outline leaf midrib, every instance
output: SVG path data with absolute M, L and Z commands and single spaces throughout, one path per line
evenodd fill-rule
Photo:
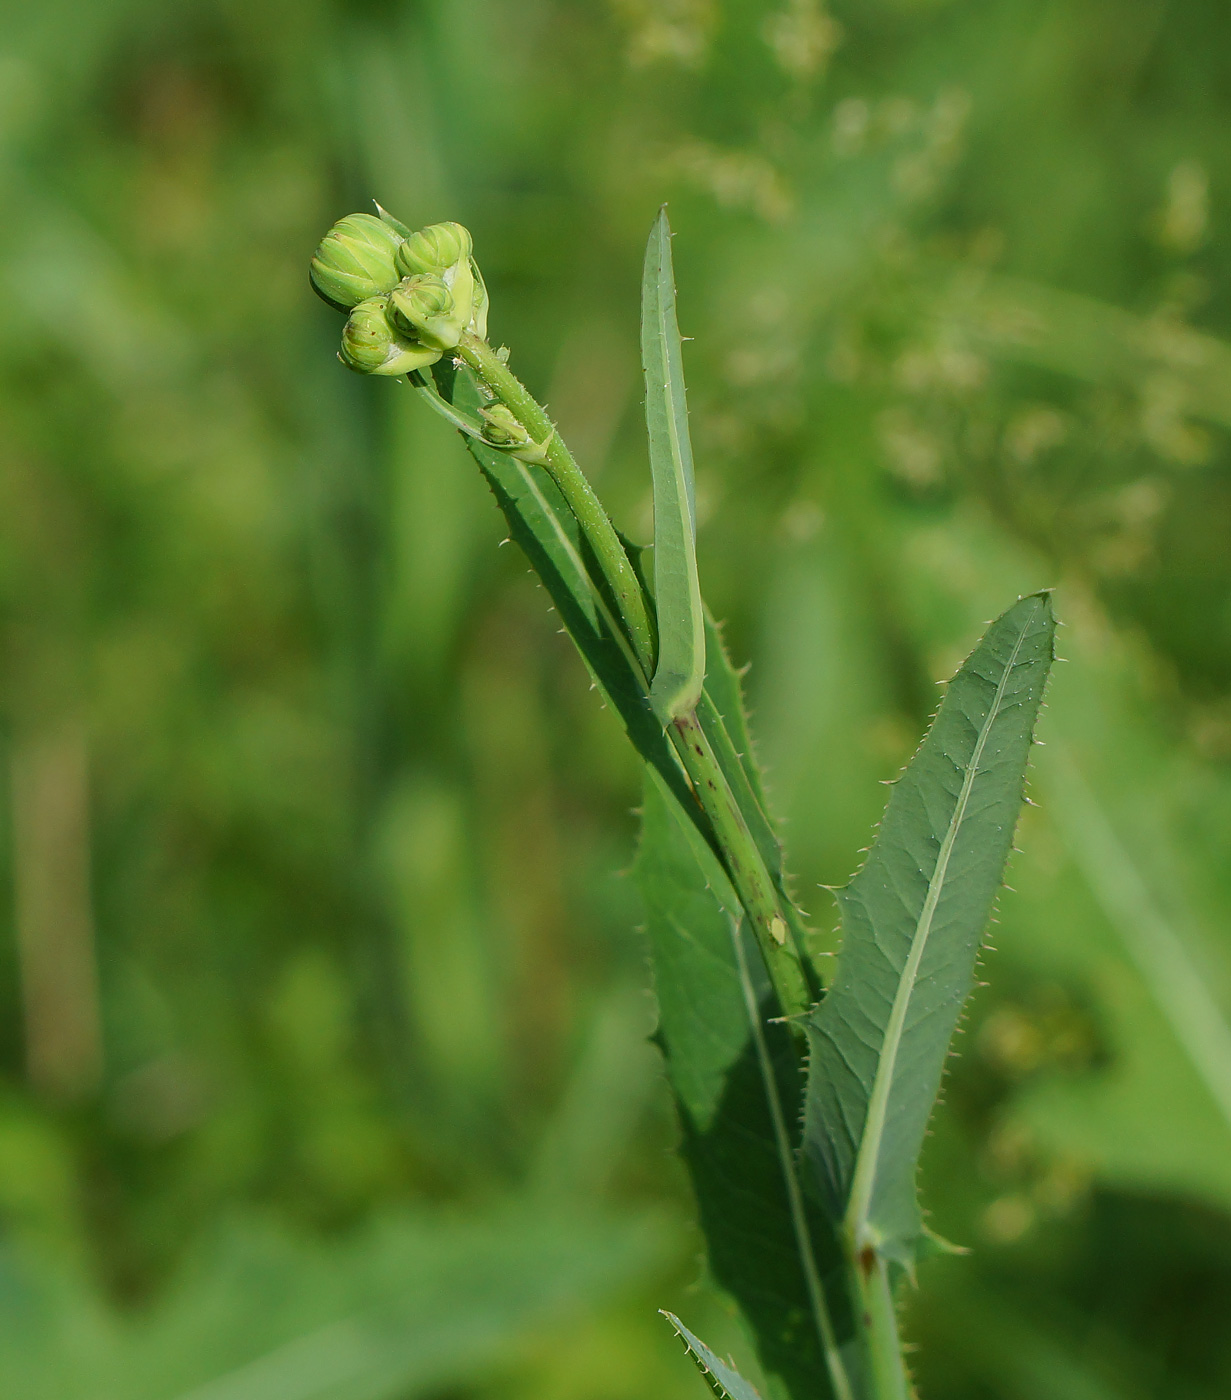
M 947 874 L 947 868 L 960 831 L 986 742 L 1000 713 L 1009 678 L 1033 619 L 1024 623 L 997 688 L 966 771 L 964 781 L 944 839 L 912 939 L 911 950 L 901 976 L 886 1029 L 885 1042 L 878 1062 L 843 1227 L 859 1251 L 878 1242 L 865 1238 L 895 1068 L 909 1005 Z

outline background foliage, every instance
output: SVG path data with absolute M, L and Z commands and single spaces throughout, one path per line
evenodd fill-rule
M 647 538 L 649 503 L 637 365 L 637 271 L 653 211 L 670 199 L 697 453 L 702 581 L 737 658 L 750 658 L 754 719 L 804 902 L 828 947 L 836 918 L 821 885 L 846 879 L 948 676 L 988 619 L 1020 594 L 1053 583 L 1067 628 L 1002 919 L 923 1164 L 934 1227 L 975 1253 L 927 1264 L 905 1315 L 923 1395 L 953 1400 L 1215 1398 L 1231 1386 L 1231 859 L 1231 207 L 1231 64 L 1217 0 L 467 0 L 45 1 L 9 15 L 1 64 L 0 588 L 3 598 L 3 937 L 0 941 L 0 1343 L 23 1396 L 230 1400 L 697 1396 L 698 1382 L 657 1305 L 751 1365 L 718 1300 L 696 1288 L 698 1243 L 655 1053 L 630 863 L 637 767 L 527 575 L 462 447 L 402 389 L 345 375 L 332 359 L 336 319 L 307 293 L 305 262 L 327 223 L 374 196 L 411 224 L 456 217 L 473 229 L 502 337 L 629 533 Z

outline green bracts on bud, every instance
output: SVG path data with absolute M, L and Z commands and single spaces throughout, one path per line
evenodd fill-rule
M 399 333 L 389 314 L 388 297 L 381 296 L 365 300 L 353 309 L 344 329 L 339 357 L 345 365 L 359 373 L 387 376 L 396 376 L 430 366 L 441 358 L 441 350 L 424 345 Z
M 441 275 L 461 262 L 468 262 L 472 252 L 472 240 L 469 231 L 458 223 L 448 222 L 429 226 L 408 236 L 397 250 L 397 267 L 402 276 L 430 273 Z
M 367 299 L 391 291 L 400 278 L 395 259 L 403 240 L 395 229 L 381 219 L 364 213 L 356 213 L 343 218 L 332 227 L 318 247 L 310 265 L 310 280 L 315 291 L 329 304 L 346 312 Z
M 442 351 L 455 348 L 470 318 L 472 295 L 464 306 L 459 306 L 444 278 L 436 274 L 417 274 L 403 279 L 393 290 L 390 296 L 392 316 L 396 327 L 426 344 Z
M 484 341 L 487 337 L 488 296 L 481 273 L 472 257 L 468 264 L 468 269 L 473 279 L 473 302 L 472 313 L 468 329 L 480 339 Z
M 398 235 L 399 239 L 403 240 L 411 236 L 412 230 L 384 208 L 378 202 L 373 201 L 379 217 L 382 222 L 388 226 Z

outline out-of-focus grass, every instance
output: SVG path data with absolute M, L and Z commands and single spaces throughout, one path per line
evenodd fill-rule
M 337 1381 L 333 1395 L 637 1396 L 697 1393 L 655 1306 L 718 1307 L 689 1296 L 697 1248 L 652 1051 L 637 910 L 627 883 L 637 772 L 532 585 L 461 449 L 397 387 L 348 377 L 331 359 L 336 320 L 307 293 L 305 259 L 329 221 L 375 196 L 409 222 L 458 217 L 473 228 L 502 337 L 631 534 L 646 538 L 649 505 L 636 368 L 637 267 L 653 210 L 670 198 L 697 451 L 704 587 L 750 677 L 762 754 L 821 944 L 833 919 L 820 885 L 847 877 L 946 675 L 991 615 L 1018 593 L 1055 583 L 1066 631 L 1019 861 L 924 1168 L 937 1228 L 976 1252 L 929 1266 L 907 1310 L 925 1396 L 1220 1396 L 1231 1379 L 1231 1138 L 1220 1049 L 1231 1004 L 1231 553 L 1228 77 L 1217 0 L 990 0 L 652 0 L 408 3 L 50 0 L 10 19 L 1 67 L 0 570 L 5 751 L 0 1134 L 4 1330 L 32 1393 L 64 1394 L 69 1356 L 99 1392 L 102 1354 L 127 1377 L 115 1395 L 173 1396 L 289 1343 L 371 1306 L 398 1337 L 460 1214 L 550 1239 L 572 1203 L 571 1312 L 505 1268 L 470 1268 L 464 1229 L 444 1270 L 478 1338 L 442 1371 L 404 1351 L 402 1371 Z M 300 1293 L 280 1312 L 240 1307 L 245 1336 L 210 1312 L 210 1287 L 268 1295 L 268 1239 L 303 1264 Z M 200 1351 L 177 1371 L 159 1349 L 178 1326 Z M 387 1220 L 410 1208 L 432 1248 Z M 259 1370 L 248 1394 L 291 1396 Z

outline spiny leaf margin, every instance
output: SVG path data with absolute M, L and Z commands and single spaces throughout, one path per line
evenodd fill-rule
M 915 1193 L 918 1157 L 960 1011 L 973 985 L 976 956 L 1003 874 L 1021 806 L 1029 748 L 1054 654 L 1055 619 L 1049 593 L 1023 598 L 994 623 L 953 680 L 920 750 L 894 788 L 875 842 L 862 869 L 838 895 L 844 936 L 832 989 L 805 1021 L 810 1050 L 802 1145 L 809 1180 L 854 1251 L 868 1249 L 908 1269 L 931 1247 Z
M 761 1400 L 759 1392 L 729 1364 L 725 1363 L 703 1342 L 698 1338 L 673 1314 L 665 1310 L 660 1310 L 662 1316 L 669 1321 L 684 1344 L 688 1352 L 715 1392 L 729 1400 Z

